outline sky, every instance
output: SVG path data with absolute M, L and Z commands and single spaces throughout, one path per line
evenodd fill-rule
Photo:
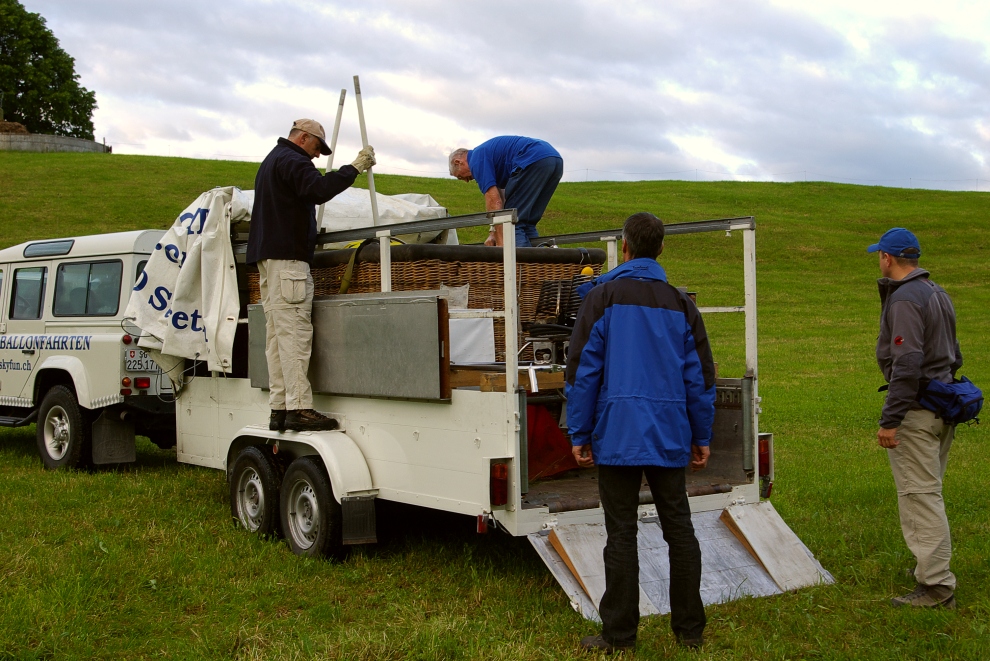
M 313 0 L 20 0 L 29 11 L 40 13 L 75 63 L 82 85 L 96 93 L 95 136 L 120 153 L 260 161 L 297 118 L 313 117 L 331 133 L 342 87 L 347 91 L 334 165 L 349 163 L 361 145 L 352 77 L 359 74 L 369 142 L 376 148 L 379 173 L 447 177 L 447 154 L 456 147 L 471 148 L 495 135 L 526 135 L 550 141 L 564 157 L 564 181 L 669 179 L 788 181 L 822 180 L 875 185 L 990 191 L 990 2 L 911 0 L 667 0 L 663 2 L 572 0 L 503 0 L 499 3 L 428 0 L 317 1 Z

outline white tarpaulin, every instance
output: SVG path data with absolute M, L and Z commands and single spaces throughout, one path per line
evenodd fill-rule
M 138 346 L 149 351 L 176 384 L 179 378 L 175 370 L 183 358 L 207 361 L 210 371 L 230 372 L 233 344 L 239 308 L 236 273 L 230 239 L 230 223 L 248 216 L 252 199 L 237 188 L 225 187 L 205 192 L 179 216 L 157 245 L 131 295 L 125 314 L 142 332 Z

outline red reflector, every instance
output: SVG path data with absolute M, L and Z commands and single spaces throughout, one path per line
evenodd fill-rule
M 759 476 L 768 476 L 770 472 L 770 460 L 769 443 L 767 439 L 759 439 L 758 443 L 759 457 Z
M 492 463 L 490 471 L 490 504 L 493 506 L 499 506 L 506 505 L 508 501 L 508 465 L 505 463 Z
M 129 387 L 131 384 L 131 379 L 128 377 L 123 377 L 121 381 L 121 385 L 124 387 Z
M 122 342 L 126 345 L 130 345 L 132 341 L 133 338 L 128 334 L 124 334 L 122 338 Z
M 128 396 L 132 394 L 132 393 L 131 389 L 127 388 L 122 388 L 120 391 L 120 395 L 124 396 Z
M 151 381 L 149 377 L 138 377 L 134 379 L 135 388 L 140 389 L 145 389 L 145 390 L 150 388 Z

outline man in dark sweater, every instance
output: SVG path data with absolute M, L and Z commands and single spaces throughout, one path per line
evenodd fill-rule
M 269 374 L 271 419 L 269 428 L 276 430 L 318 431 L 336 429 L 336 421 L 313 410 L 312 390 L 308 377 L 313 335 L 311 320 L 314 286 L 310 271 L 317 233 L 315 205 L 325 203 L 352 185 L 357 175 L 375 165 L 374 150 L 370 146 L 361 150 L 353 163 L 322 175 L 311 160 L 318 156 L 330 154 L 323 127 L 311 118 L 295 121 L 286 139 L 282 137 L 260 166 L 255 183 L 255 196 L 247 250 L 247 263 L 257 265 L 260 277 L 260 291 L 266 319 L 266 354 Z
M 917 266 L 922 250 L 914 234 L 903 228 L 894 228 L 884 233 L 879 242 L 868 247 L 868 252 L 878 252 L 882 278 L 878 281 L 882 308 L 876 351 L 878 364 L 889 387 L 879 423 L 878 444 L 886 449 L 897 489 L 901 526 L 906 543 L 916 560 L 913 576 L 917 583 L 915 591 L 891 600 L 894 606 L 955 608 L 956 578 L 950 570 L 951 540 L 942 493 L 942 483 L 955 428 L 918 403 L 919 387 L 928 381 L 952 382 L 956 372 L 962 365 L 962 358 L 955 331 L 955 312 L 948 293 L 929 279 L 929 272 Z

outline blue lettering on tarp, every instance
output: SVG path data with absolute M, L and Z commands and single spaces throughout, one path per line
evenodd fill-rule
M 172 293 L 164 286 L 159 286 L 154 291 L 153 295 L 148 299 L 148 303 L 155 309 L 159 311 L 164 311 L 168 306 L 168 301 L 170 301 L 172 297 Z
M 132 291 L 140 291 L 147 285 L 149 277 L 147 271 L 148 270 L 143 270 L 138 279 Z
M 164 249 L 166 258 L 173 263 L 177 264 L 181 267 L 184 263 L 186 257 L 186 253 L 180 251 L 178 247 L 172 244 L 168 244 Z
M 180 226 L 185 227 L 188 235 L 197 234 L 201 234 L 203 230 L 209 209 L 201 208 L 195 212 L 182 214 L 179 219 Z M 198 229 L 193 229 L 198 219 Z

